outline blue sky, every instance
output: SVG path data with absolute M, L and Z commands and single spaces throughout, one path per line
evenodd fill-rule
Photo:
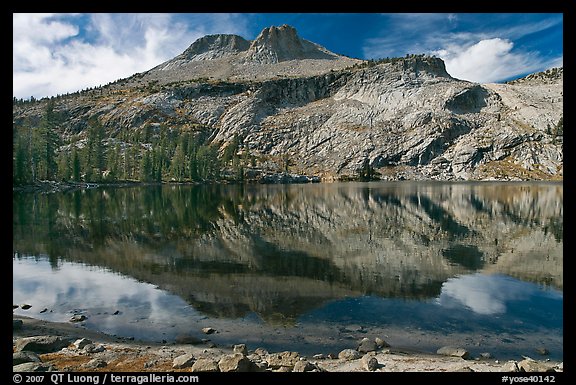
M 197 39 L 208 34 L 236 34 L 253 41 L 263 28 L 275 25 L 289 24 L 296 28 L 301 37 L 319 44 L 336 53 L 362 59 L 373 59 L 423 53 L 438 56 L 445 61 L 448 72 L 454 77 L 479 83 L 500 82 L 550 68 L 563 66 L 563 13 L 324 13 L 238 13 L 164 14 L 142 13 L 47 14 L 13 13 L 13 96 L 26 99 L 32 96 L 37 98 L 70 92 L 101 85 L 147 70 L 179 54 Z

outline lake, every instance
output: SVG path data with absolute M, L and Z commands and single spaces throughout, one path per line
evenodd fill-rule
M 487 351 L 496 359 L 542 358 L 536 350 L 544 348 L 550 353 L 544 357 L 563 360 L 563 183 L 509 182 L 417 182 L 413 181 L 284 185 L 173 185 L 91 189 L 47 194 L 13 193 L 13 304 L 32 304 L 29 310 L 18 308 L 13 313 L 46 320 L 67 322 L 76 313 L 87 318 L 77 326 L 144 341 L 171 343 L 183 336 L 205 338 L 220 346 L 245 343 L 250 350 L 260 347 L 273 351 L 294 350 L 303 354 L 332 353 L 355 347 L 362 337 L 380 337 L 394 347 L 432 352 L 447 344 L 466 348 L 474 357 Z M 217 330 L 208 336 L 201 331 L 205 326 Z

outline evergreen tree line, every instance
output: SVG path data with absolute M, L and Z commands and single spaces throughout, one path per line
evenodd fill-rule
M 65 140 L 60 133 L 61 118 L 54 110 L 54 101 L 49 101 L 42 118 L 37 125 L 29 124 L 13 125 L 13 185 L 28 185 L 41 180 L 106 183 L 129 181 L 151 182 L 176 181 L 181 182 L 219 180 L 225 175 L 239 181 L 243 178 L 244 168 L 250 160 L 254 165 L 254 158 L 238 156 L 240 141 L 236 136 L 221 152 L 218 144 L 204 144 L 200 132 L 182 132 L 162 126 L 146 125 L 142 131 L 123 130 L 116 138 L 107 138 L 105 129 L 95 116 L 88 120 L 85 138 L 76 137 Z

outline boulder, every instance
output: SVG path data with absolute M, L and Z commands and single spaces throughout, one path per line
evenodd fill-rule
M 284 352 L 269 354 L 267 358 L 268 366 L 274 369 L 277 369 L 281 367 L 287 367 L 292 369 L 297 362 L 298 362 L 300 358 L 299 353 L 295 352 L 285 351 Z
M 233 346 L 233 352 L 236 353 L 240 353 L 246 356 L 249 353 L 245 344 L 238 344 Z
M 313 364 L 306 360 L 299 360 L 294 366 L 292 371 L 295 372 L 309 372 L 314 370 L 318 368 Z
M 375 341 L 368 338 L 363 338 L 360 342 L 358 347 L 357 350 L 362 353 L 365 353 L 377 350 L 378 347 Z
M 526 358 L 518 363 L 518 367 L 520 372 L 555 372 L 554 366 L 555 364 L 547 362 L 542 362 L 534 360 L 530 358 Z
M 70 340 L 63 338 L 59 336 L 36 336 L 32 337 L 19 338 L 16 342 L 15 347 L 15 351 L 32 351 L 38 353 L 46 353 L 58 351 L 70 344 Z
M 218 372 L 220 371 L 218 363 L 214 360 L 209 358 L 199 358 L 199 359 L 195 361 L 191 368 L 192 373 L 193 372 Z
M 356 350 L 352 349 L 344 349 L 338 354 L 338 358 L 344 360 L 348 361 L 360 358 L 361 356 L 360 352 Z
M 88 345 L 93 343 L 94 342 L 86 338 L 82 338 L 77 340 L 72 344 L 77 348 L 75 349 L 82 349 Z
M 466 350 L 462 348 L 450 346 L 445 346 L 439 349 L 438 349 L 436 353 L 440 355 L 459 357 L 465 359 L 469 358 L 469 352 Z
M 172 367 L 176 369 L 180 369 L 190 367 L 192 367 L 196 360 L 193 354 L 189 353 L 174 358 Z
M 362 357 L 361 362 L 363 369 L 367 371 L 375 371 L 379 366 L 378 360 L 372 355 L 371 354 L 367 354 Z
M 386 347 L 390 347 L 390 345 L 384 340 L 379 337 L 376 337 L 374 341 L 375 341 L 376 345 L 378 348 L 379 349 L 385 348 Z
M 256 371 L 257 368 L 247 357 L 240 353 L 235 353 L 222 357 L 218 363 L 218 367 L 221 372 L 249 372 Z
M 52 365 L 43 363 L 31 362 L 26 362 L 28 363 L 24 363 L 17 365 L 13 366 L 13 372 L 49 372 L 56 371 L 56 370 Z
M 13 355 L 13 366 L 18 365 L 24 363 L 33 362 L 38 363 L 42 362 L 42 361 L 38 354 L 35 353 L 31 351 L 20 351 L 18 352 L 14 352 Z

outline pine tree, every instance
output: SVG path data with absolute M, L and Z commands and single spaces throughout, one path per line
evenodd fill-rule
M 26 137 L 17 132 L 16 132 L 13 144 L 13 183 L 17 185 L 29 183 L 32 181 L 31 169 L 29 153 L 29 142 Z
M 80 157 L 77 150 L 76 146 L 73 146 L 72 155 L 72 179 L 77 182 L 81 182 L 81 164 Z
M 86 163 L 87 173 L 96 181 L 100 181 L 103 173 L 106 167 L 105 149 L 103 141 L 105 133 L 104 127 L 100 123 L 96 117 L 91 117 L 88 122 L 88 139 L 86 149 Z
M 154 180 L 154 177 L 152 161 L 149 151 L 146 151 L 142 158 L 140 169 L 140 180 L 144 182 L 150 182 Z
M 206 146 L 201 146 L 198 150 L 197 154 L 198 174 L 201 179 L 217 179 L 220 175 L 221 168 L 220 164 L 220 160 L 218 158 L 218 147 L 215 145 L 210 145 Z
M 173 156 L 171 162 L 171 174 L 174 179 L 178 181 L 182 181 L 185 175 L 185 167 L 186 159 L 184 151 L 182 144 L 178 144 L 176 148 Z
M 118 179 L 120 166 L 120 160 L 121 156 L 120 145 L 116 144 L 113 149 L 110 149 L 108 157 L 107 166 L 109 172 L 106 180 L 112 181 L 116 181 Z
M 58 174 L 59 178 L 63 181 L 69 181 L 72 175 L 72 168 L 70 162 L 70 157 L 68 152 L 66 151 L 61 151 L 58 156 Z
M 36 138 L 37 156 L 38 163 L 41 174 L 46 180 L 53 180 L 57 174 L 58 166 L 56 159 L 56 151 L 60 143 L 60 138 L 56 130 L 57 129 L 58 119 L 54 110 L 55 104 L 54 100 L 52 99 L 48 101 L 45 112 L 40 124 Z

